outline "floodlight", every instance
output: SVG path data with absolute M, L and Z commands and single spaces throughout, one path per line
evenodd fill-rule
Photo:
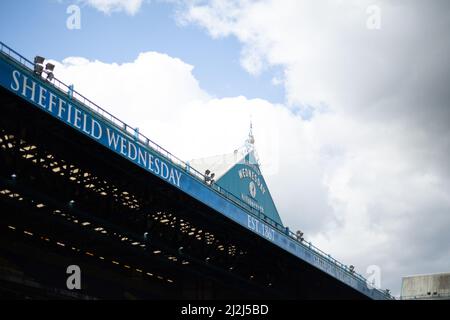
M 303 237 L 304 233 L 302 231 L 298 230 L 296 233 L 297 240 L 299 241 L 303 241 Z
M 40 76 L 42 73 L 44 69 L 44 67 L 40 64 L 35 64 L 34 68 L 34 72 L 38 75 Z
M 48 74 L 47 72 L 47 76 L 46 80 L 48 81 L 52 81 L 54 78 L 54 74 L 51 72 L 49 72 Z
M 45 68 L 46 68 L 47 71 L 52 72 L 54 71 L 55 65 L 50 63 L 47 63 Z
M 43 64 L 45 60 L 45 58 L 40 56 L 36 56 L 34 59 L 34 63 L 37 64 Z

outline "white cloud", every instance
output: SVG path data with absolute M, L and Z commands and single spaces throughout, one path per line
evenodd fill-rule
M 69 57 L 60 62 L 55 62 L 58 78 L 67 83 L 73 83 L 77 91 L 88 97 L 133 127 L 139 127 L 140 131 L 186 160 L 197 157 L 230 152 L 243 143 L 246 138 L 251 117 L 255 123 L 255 132 L 259 137 L 257 142 L 262 152 L 271 152 L 273 147 L 264 145 L 270 138 L 265 128 L 278 128 L 281 115 L 287 119 L 289 112 L 280 106 L 275 106 L 266 101 L 259 99 L 250 100 L 244 97 L 216 98 L 212 97 L 201 88 L 192 74 L 193 67 L 176 58 L 154 52 L 140 53 L 135 61 L 122 64 L 109 64 L 98 61 L 91 61 L 78 57 Z
M 184 23 L 199 23 L 214 37 L 234 35 L 242 42 L 242 65 L 249 72 L 258 76 L 270 64 L 284 67 L 283 84 L 287 92 L 286 106 L 273 104 L 263 100 L 240 97 L 216 98 L 203 91 L 192 73 L 193 67 L 178 59 L 154 52 L 141 53 L 134 62 L 117 65 L 77 58 L 67 59 L 57 66 L 59 77 L 74 83 L 76 88 L 180 157 L 186 159 L 229 152 L 243 143 L 252 116 L 257 146 L 268 182 L 284 222 L 293 228 L 301 229 L 321 248 L 349 264 L 354 264 L 363 275 L 368 265 L 377 264 L 382 268 L 383 284 L 398 294 L 401 275 L 445 271 L 450 258 L 449 243 L 450 182 L 449 153 L 448 110 L 439 107 L 448 105 L 446 86 L 432 85 L 448 79 L 448 66 L 442 63 L 448 40 L 443 38 L 439 41 L 427 35 L 440 35 L 425 18 L 434 15 L 435 11 L 414 2 L 415 6 L 382 2 L 383 16 L 382 30 L 375 32 L 366 30 L 366 5 L 375 1 L 215 1 L 208 3 L 196 1 L 182 13 Z M 311 120 L 304 120 L 293 112 L 297 106 L 310 102 L 316 109 Z M 328 108 L 317 107 L 319 102 L 324 102 Z M 450 24 L 438 18 L 441 26 Z
M 141 7 L 143 0 L 79 0 L 89 5 L 106 14 L 110 14 L 113 12 L 119 12 L 124 11 L 130 15 L 134 15 L 138 12 Z

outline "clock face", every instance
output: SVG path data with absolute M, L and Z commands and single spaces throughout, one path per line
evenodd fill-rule
M 249 185 L 249 190 L 250 194 L 254 199 L 256 196 L 256 186 L 254 182 L 252 180 Z

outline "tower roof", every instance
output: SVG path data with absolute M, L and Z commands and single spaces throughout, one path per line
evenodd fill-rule
M 254 138 L 252 132 L 252 127 L 250 127 L 250 133 L 245 145 L 231 153 L 204 158 L 191 160 L 190 165 L 197 170 L 204 173 L 208 170 L 214 174 L 215 184 L 231 193 L 246 203 L 250 206 L 282 226 L 282 222 L 275 205 L 266 182 L 261 172 L 260 167 L 254 146 Z

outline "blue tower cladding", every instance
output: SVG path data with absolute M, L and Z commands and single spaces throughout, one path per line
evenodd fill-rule
M 216 180 L 218 186 L 227 190 L 267 217 L 281 225 L 283 225 L 270 192 L 261 171 L 253 150 L 248 153 L 233 166 L 220 177 Z

